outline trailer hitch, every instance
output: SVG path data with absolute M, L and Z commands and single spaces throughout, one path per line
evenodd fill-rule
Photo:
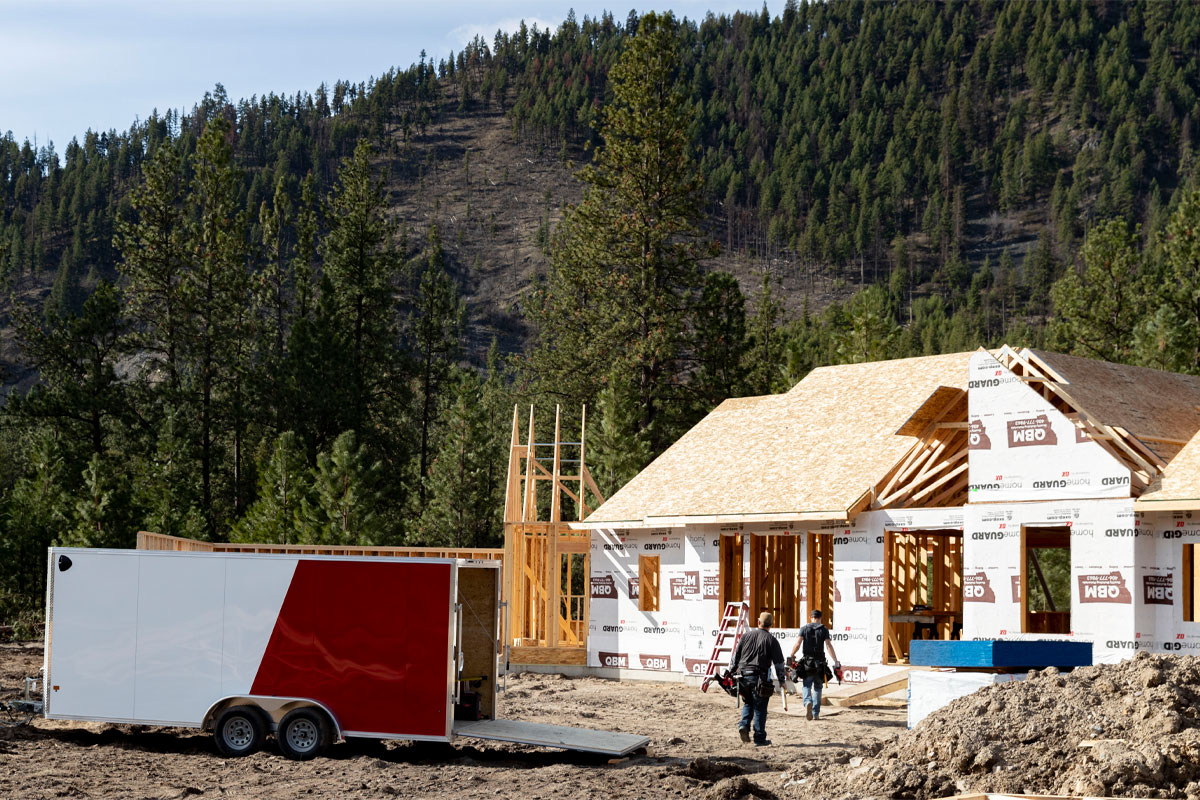
M 0 701 L 0 727 L 15 727 L 26 724 L 43 712 L 44 702 L 35 698 L 41 680 L 36 677 L 25 677 L 24 694 L 19 698 Z

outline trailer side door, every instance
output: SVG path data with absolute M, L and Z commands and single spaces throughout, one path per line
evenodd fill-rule
M 125 721 L 134 716 L 139 559 L 125 554 L 56 548 L 50 550 L 50 581 L 48 595 L 45 713 L 46 718 L 84 719 Z

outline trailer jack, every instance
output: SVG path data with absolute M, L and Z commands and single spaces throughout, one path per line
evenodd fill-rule
M 17 727 L 28 723 L 35 717 L 42 713 L 43 707 L 43 701 L 35 699 L 41 679 L 34 677 L 26 677 L 23 696 L 19 698 L 0 701 L 0 727 Z

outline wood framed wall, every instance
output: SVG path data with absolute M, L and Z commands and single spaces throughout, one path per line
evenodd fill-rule
M 564 441 L 561 408 L 556 406 L 552 438 L 539 442 L 535 434 L 536 414 L 531 406 L 526 429 L 521 431 L 520 409 L 514 406 L 505 507 L 505 585 L 508 591 L 509 627 L 506 639 L 512 644 L 511 660 L 520 663 L 582 664 L 586 658 L 586 643 L 590 605 L 590 530 L 574 531 L 569 526 L 570 519 L 582 520 L 605 500 L 586 466 L 586 407 L 581 411 L 579 441 Z
M 813 608 L 822 610 L 822 619 L 826 627 L 832 627 L 835 612 L 836 588 L 833 577 L 834 555 L 833 536 L 828 534 L 807 533 L 807 582 L 805 595 L 806 603 L 809 613 Z
M 454 558 L 503 561 L 504 550 L 497 548 L 437 548 L 313 545 L 257 543 L 208 542 L 152 532 L 140 531 L 137 535 L 136 549 L 181 552 L 224 552 L 280 554 L 425 558 Z
M 906 663 L 908 658 L 908 646 L 914 634 L 915 622 L 894 620 L 894 615 L 911 615 L 915 606 L 930 606 L 938 639 L 950 639 L 957 623 L 961 627 L 963 595 L 963 533 L 956 530 L 884 531 L 884 629 L 882 663 Z
M 719 613 L 723 614 L 727 603 L 745 601 L 743 586 L 743 564 L 744 542 L 742 534 L 727 536 L 719 536 Z
M 775 617 L 775 627 L 798 628 L 806 623 L 806 609 L 822 608 L 825 625 L 832 624 L 835 588 L 833 578 L 833 535 L 812 533 L 769 535 L 754 535 L 746 533 L 733 536 L 722 536 L 719 551 L 720 608 L 724 609 L 726 603 L 744 601 L 750 606 L 751 617 L 768 610 Z M 743 591 L 744 550 L 749 550 L 749 579 Z

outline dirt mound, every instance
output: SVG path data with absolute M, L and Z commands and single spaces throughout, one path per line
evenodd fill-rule
M 746 770 L 739 765 L 731 762 L 715 761 L 705 757 L 693 759 L 679 774 L 703 781 L 716 781 L 730 777 L 744 774 Z
M 761 787 L 744 777 L 738 776 L 720 782 L 710 788 L 704 796 L 706 800 L 739 800 L 750 797 L 769 799 L 777 797 L 773 793 Z
M 842 766 L 802 769 L 785 784 L 796 788 L 800 797 L 868 797 L 933 798 L 968 792 L 981 792 L 1144 797 L 1200 797 L 1200 660 L 1186 656 L 1152 656 L 1144 653 L 1118 665 L 1091 666 L 1063 675 L 1055 668 L 1030 673 L 1026 681 L 989 686 L 951 703 L 887 746 L 871 745 Z

